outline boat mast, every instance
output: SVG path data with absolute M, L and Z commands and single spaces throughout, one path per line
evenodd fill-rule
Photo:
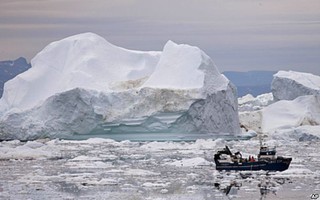
M 262 133 L 259 133 L 259 138 L 260 150 L 262 147 Z
M 260 150 L 263 146 L 263 142 L 264 134 L 262 132 L 258 132 L 258 136 L 259 140 Z

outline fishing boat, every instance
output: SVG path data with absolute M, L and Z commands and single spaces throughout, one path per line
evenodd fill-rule
M 236 152 L 234 155 L 231 151 L 227 145 L 223 150 L 219 151 L 214 155 L 214 159 L 216 166 L 216 170 L 224 170 L 228 171 L 233 170 L 255 170 L 278 171 L 282 171 L 287 170 L 293 158 L 287 158 L 280 156 L 276 156 L 276 148 L 270 148 L 266 146 L 261 146 L 260 151 L 257 157 L 243 158 L 240 152 Z

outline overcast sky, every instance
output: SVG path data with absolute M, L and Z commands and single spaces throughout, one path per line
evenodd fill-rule
M 239 71 L 256 70 L 292 70 L 310 72 L 320 75 L 320 0 L 161 0 L 157 1 L 147 0 L 12 0 L 0 0 L 0 60 L 10 60 L 22 56 L 30 60 L 49 43 L 71 35 L 86 32 L 93 32 L 100 35 L 113 44 L 130 49 L 145 50 L 161 50 L 168 40 L 172 40 L 178 43 L 186 43 L 200 47 L 214 60 L 221 72 L 229 70 Z

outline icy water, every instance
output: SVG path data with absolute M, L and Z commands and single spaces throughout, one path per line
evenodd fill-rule
M 213 160 L 213 154 L 219 149 L 227 145 L 234 151 L 242 150 L 243 156 L 256 155 L 259 147 L 258 141 L 254 139 L 248 140 L 232 141 L 203 139 L 195 141 L 183 142 L 136 142 L 124 141 L 118 142 L 108 139 L 90 139 L 81 141 L 59 140 L 41 140 L 24 143 L 18 141 L 0 142 L 0 199 L 77 199 L 140 200 L 144 199 L 151 200 L 219 199 L 315 199 L 320 192 L 320 158 L 318 152 L 320 141 L 308 142 L 269 140 L 268 144 L 277 146 L 278 154 L 293 157 L 292 164 L 287 171 L 281 172 L 267 173 L 263 171 L 255 172 L 216 172 Z

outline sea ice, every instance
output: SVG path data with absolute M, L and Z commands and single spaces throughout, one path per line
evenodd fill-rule
M 320 162 L 317 152 L 320 140 L 306 141 L 288 140 L 284 138 L 271 139 L 266 142 L 270 145 L 277 145 L 277 155 L 289 156 L 293 158 L 292 163 L 287 171 L 269 173 L 262 171 L 234 172 L 216 171 L 213 158 L 215 152 L 227 145 L 234 151 L 240 150 L 244 156 L 254 155 L 258 152 L 259 144 L 257 139 L 234 141 L 214 140 L 199 140 L 192 142 L 135 142 L 125 141 L 121 142 L 95 138 L 81 141 L 67 140 L 37 140 L 32 142 L 8 141 L 0 142 L 0 199 L 37 199 L 41 198 L 60 199 L 108 199 L 112 200 L 131 199 L 143 200 L 148 199 L 168 199 L 177 200 L 196 199 L 205 200 L 213 198 L 228 199 L 232 198 L 241 199 L 255 199 L 259 198 L 282 199 L 302 199 L 317 191 L 320 178 L 319 173 Z M 105 155 L 113 156 L 115 159 L 105 159 Z M 311 129 L 305 129 L 310 134 Z M 146 155 L 136 157 L 131 155 Z M 7 152 L 12 152 L 9 157 Z

